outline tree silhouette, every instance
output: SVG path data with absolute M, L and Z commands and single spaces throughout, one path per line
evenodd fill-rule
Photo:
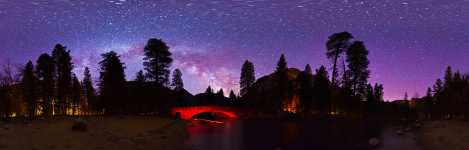
M 215 94 L 219 97 L 224 97 L 224 92 L 222 88 Z
M 284 54 L 281 54 L 281 55 L 277 63 L 277 66 L 276 71 L 279 72 L 287 70 L 288 68 L 287 69 L 287 64 Z
M 235 94 L 233 90 L 231 90 L 229 96 L 230 100 L 237 100 L 237 96 Z
M 451 66 L 448 66 L 446 69 L 445 73 L 444 78 L 443 92 L 439 100 L 440 104 L 441 104 L 440 108 L 442 112 L 445 112 L 444 116 L 446 116 L 450 118 L 452 117 L 452 111 L 451 104 L 454 98 L 453 91 L 453 74 Z
M 82 86 L 79 80 L 74 73 L 72 76 L 72 87 L 71 96 L 72 116 L 77 115 L 77 111 L 79 107 L 81 100 L 82 90 Z
M 365 90 L 367 85 L 370 72 L 368 69 L 369 61 L 367 57 L 368 53 L 368 51 L 364 45 L 362 41 L 356 41 L 351 44 L 346 53 L 347 55 L 348 68 L 350 69 L 351 85 L 352 91 L 353 93 L 361 96 L 365 96 Z
M 254 83 L 256 79 L 255 78 L 255 72 L 253 63 L 247 60 L 243 63 L 243 65 L 241 70 L 240 83 L 240 94 L 242 97 L 245 93 L 246 94 L 249 89 Z
M 56 82 L 57 96 L 56 105 L 58 114 L 63 115 L 65 114 L 65 108 L 69 98 L 71 90 L 72 74 L 71 72 L 73 68 L 73 65 L 71 61 L 72 59 L 70 55 L 70 51 L 67 51 L 65 47 L 60 44 L 57 44 L 54 49 L 52 53 L 52 56 L 55 62 L 56 73 L 57 73 L 56 77 L 57 83 Z
M 169 52 L 169 47 L 161 39 L 157 39 L 151 38 L 153 39 L 149 39 L 144 49 L 144 64 L 143 62 L 146 72 L 147 70 L 147 76 L 150 81 L 155 81 L 158 85 L 163 86 L 168 86 L 169 84 L 169 79 L 170 71 L 169 69 L 173 60 L 171 57 L 171 52 Z
M 269 111 L 271 112 L 275 112 L 279 110 L 281 110 L 284 100 L 290 97 L 293 93 L 293 89 L 289 81 L 288 70 L 288 66 L 284 54 L 281 54 L 281 55 L 277 63 L 277 65 L 275 73 L 277 77 L 275 81 L 278 84 L 275 88 L 274 93 L 278 99 L 269 101 L 267 106 L 270 106 Z
M 383 102 L 385 100 L 383 99 L 384 93 L 384 88 L 382 84 L 375 83 L 374 90 L 373 88 L 374 94 L 375 99 L 379 102 Z
M 213 94 L 214 92 L 212 88 L 210 87 L 212 86 L 208 86 L 205 92 L 207 94 Z
M 366 97 L 367 112 L 372 113 L 370 114 L 375 114 L 377 110 L 377 105 L 378 101 L 375 95 L 375 90 L 371 84 L 367 84 L 365 89 Z
M 444 79 L 444 88 L 447 88 L 451 86 L 453 79 L 453 75 L 451 66 L 448 66 L 446 69 Z
M 24 99 L 27 105 L 27 110 L 29 118 L 32 119 L 34 118 L 36 114 L 37 90 L 37 79 L 34 74 L 34 66 L 32 62 L 28 61 L 23 71 L 22 86 L 23 91 Z
M 330 97 L 331 92 L 330 87 L 330 82 L 328 78 L 328 74 L 326 68 L 323 66 L 320 67 L 320 68 L 316 70 L 316 77 L 313 86 L 313 95 L 317 105 L 318 105 L 320 111 L 326 113 L 327 113 L 331 110 L 330 109 L 331 102 Z
M 172 77 L 172 81 L 171 85 L 175 91 L 180 91 L 184 89 L 184 86 L 182 78 L 182 73 L 179 69 L 175 69 L 173 72 Z
M 341 54 L 346 50 L 348 46 L 350 41 L 353 37 L 350 33 L 346 32 L 339 32 L 341 33 L 336 33 L 330 36 L 329 37 L 327 42 L 326 45 L 327 52 L 326 52 L 328 59 L 332 59 L 333 63 L 332 80 L 332 85 L 336 86 L 337 82 L 338 71 L 337 68 L 337 61 Z
M 137 72 L 135 81 L 141 85 L 143 85 L 146 81 L 146 79 L 142 70 L 141 70 Z
M 433 101 L 432 92 L 431 88 L 427 88 L 427 92 L 425 97 L 424 98 L 424 102 L 425 114 L 425 118 L 431 118 L 433 111 Z
M 306 65 L 304 71 L 303 71 L 299 74 L 297 78 L 299 85 L 299 92 L 300 102 L 303 108 L 303 110 L 311 111 L 314 104 L 313 101 L 313 92 L 312 94 L 313 88 L 313 78 L 311 69 L 309 65 L 310 64 Z
M 21 110 L 20 103 L 22 103 L 18 101 L 22 101 L 20 97 L 21 97 L 19 93 L 22 93 L 17 90 L 16 86 L 20 81 L 21 79 L 19 75 L 23 73 L 15 73 L 13 70 L 12 66 L 8 60 L 2 67 L 2 69 L 0 72 L 0 117 L 2 117 L 6 119 L 9 119 L 13 112 L 20 112 Z
M 103 60 L 99 62 L 100 68 L 101 69 L 100 74 L 100 81 L 99 85 L 100 91 L 100 96 L 105 108 L 106 113 L 116 114 L 123 113 L 126 104 L 125 102 L 127 94 L 125 77 L 124 70 L 124 66 L 116 52 L 110 51 L 112 52 L 105 53 L 101 55 Z
M 433 91 L 434 95 L 438 95 L 442 92 L 443 88 L 443 83 L 441 79 L 437 79 L 433 87 Z
M 40 55 L 36 63 L 37 63 L 36 68 L 36 74 L 39 81 L 40 96 L 42 100 L 43 112 L 44 116 L 51 116 L 52 114 L 52 103 L 51 103 L 54 96 L 55 82 L 55 67 L 53 58 L 49 55 L 49 54 L 45 53 Z
M 87 101 L 88 105 L 88 109 L 92 111 L 98 111 L 98 110 L 100 107 L 100 105 L 97 98 L 95 89 L 94 88 L 92 78 L 90 71 L 88 67 L 85 67 L 84 74 L 83 85 L 84 95 Z
M 304 71 L 302 71 L 308 74 L 312 75 L 312 70 L 310 64 L 307 64 L 305 67 Z
M 141 70 L 137 72 L 135 77 L 133 86 L 128 87 L 130 91 L 129 93 L 131 99 L 133 99 L 133 103 L 129 103 L 128 105 L 131 105 L 133 109 L 132 112 L 137 113 L 148 112 L 153 109 L 154 105 L 156 102 L 150 100 L 151 98 L 150 93 L 154 90 L 149 87 L 143 72 L 142 70 Z

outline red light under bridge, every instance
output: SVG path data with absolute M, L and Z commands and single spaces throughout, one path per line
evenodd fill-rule
M 222 106 L 188 106 L 186 107 L 175 107 L 171 109 L 171 115 L 175 117 L 180 116 L 180 118 L 184 120 L 188 120 L 192 119 L 195 115 L 203 113 L 215 113 L 220 114 L 226 117 L 231 119 L 235 119 L 239 118 L 237 114 L 238 110 L 238 109 L 232 107 Z

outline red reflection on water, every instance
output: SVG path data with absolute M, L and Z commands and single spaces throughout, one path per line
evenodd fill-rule
M 233 119 L 237 119 L 238 117 L 235 112 L 237 111 L 235 109 L 230 107 L 212 106 L 195 106 L 193 107 L 176 107 L 171 109 L 171 113 L 173 116 L 177 116 L 177 114 L 179 114 L 181 119 L 186 120 L 190 120 L 194 116 L 201 113 L 210 112 L 222 114 L 228 118 Z

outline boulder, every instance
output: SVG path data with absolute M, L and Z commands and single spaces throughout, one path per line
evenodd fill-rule
M 374 137 L 375 138 L 371 138 L 368 140 L 368 144 L 373 147 L 375 147 L 379 145 L 380 144 L 380 140 L 378 138 Z
M 401 130 L 397 130 L 396 133 L 398 135 L 403 135 L 403 131 Z

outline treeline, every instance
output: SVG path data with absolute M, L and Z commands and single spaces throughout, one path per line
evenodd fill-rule
M 172 74 L 172 80 L 170 80 L 170 69 L 172 61 L 171 54 L 166 43 L 159 39 L 150 39 L 147 43 L 144 49 L 144 67 L 145 71 L 139 71 L 134 81 L 126 81 L 125 69 L 125 65 L 120 59 L 118 54 L 113 51 L 101 54 L 102 59 L 99 63 L 99 82 L 93 83 L 91 72 L 87 66 L 83 73 L 83 80 L 79 80 L 76 74 L 72 71 L 74 67 L 70 53 L 64 45 L 57 44 L 52 51 L 51 54 L 47 53 L 41 54 L 35 62 L 29 61 L 20 69 L 20 73 L 15 73 L 9 64 L 4 66 L 0 76 L 0 114 L 2 118 L 6 118 L 18 116 L 23 116 L 33 118 L 39 116 L 45 117 L 69 115 L 125 114 L 130 113 L 148 113 L 152 114 L 159 113 L 167 113 L 169 108 L 177 103 L 177 99 L 181 99 L 186 95 L 191 96 L 183 87 L 182 74 L 179 69 L 175 69 Z
M 329 74 L 324 66 L 319 67 L 314 73 L 308 63 L 303 71 L 293 68 L 288 68 L 286 57 L 282 54 L 277 63 L 277 66 L 272 74 L 256 80 L 255 77 L 254 65 L 249 60 L 245 61 L 241 70 L 240 91 L 241 100 L 246 103 L 248 109 L 253 112 L 262 112 L 270 114 L 276 114 L 284 112 L 305 115 L 347 115 L 352 116 L 370 114 L 377 114 L 379 108 L 383 103 L 383 85 L 377 83 L 373 85 L 368 82 L 370 74 L 368 67 L 369 63 L 368 56 L 368 50 L 365 46 L 364 42 L 353 40 L 353 36 L 347 32 L 340 32 L 330 36 L 326 44 L 326 55 L 331 61 L 332 77 L 329 79 Z
M 459 71 L 453 72 L 452 68 L 448 66 L 445 71 L 443 79 L 437 79 L 432 87 L 427 88 L 427 93 L 424 97 L 412 99 L 409 105 L 411 113 L 417 117 L 421 118 L 432 119 L 443 119 L 462 118 L 467 119 L 469 116 L 469 75 L 462 75 Z

